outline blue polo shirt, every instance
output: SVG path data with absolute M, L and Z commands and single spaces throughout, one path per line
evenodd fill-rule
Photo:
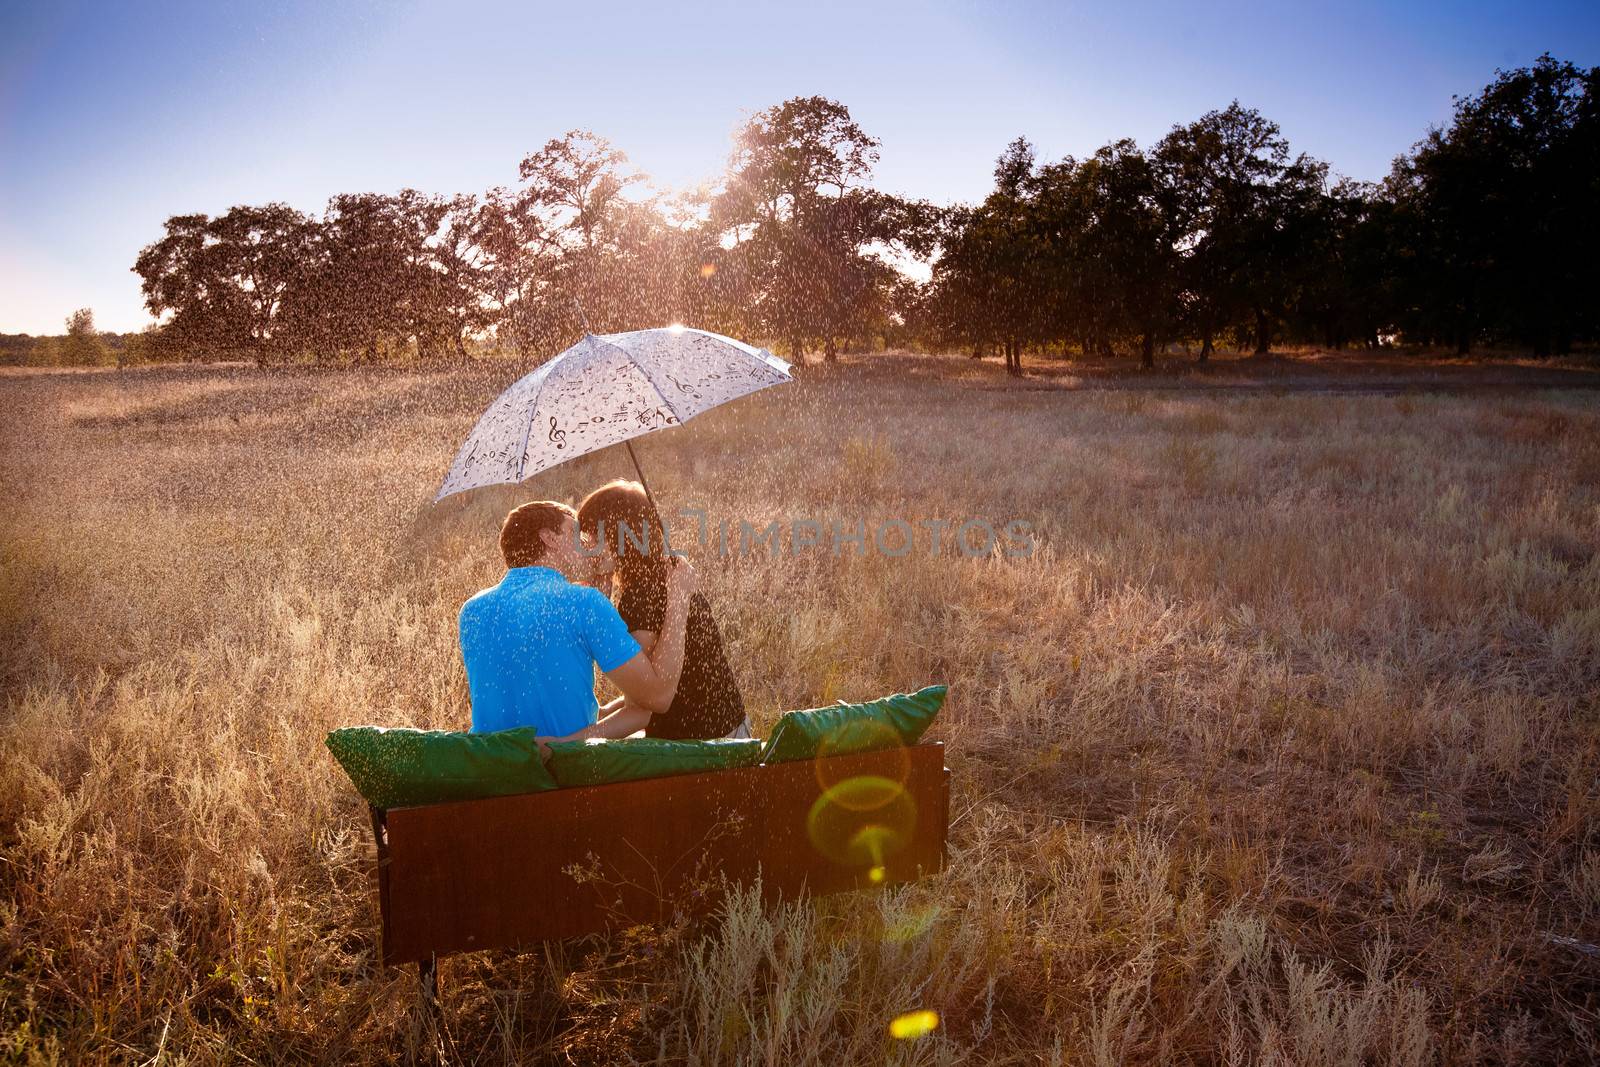
M 593 666 L 606 673 L 626 663 L 641 650 L 609 599 L 597 589 L 572 583 L 551 567 L 534 566 L 509 569 L 500 584 L 475 594 L 461 607 L 459 633 L 470 693 L 473 732 L 488 732 L 524 726 L 535 726 L 541 735 L 562 736 L 596 722 L 598 706 L 594 691 Z

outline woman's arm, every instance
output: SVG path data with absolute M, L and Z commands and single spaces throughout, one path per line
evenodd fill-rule
M 554 741 L 558 742 L 577 741 L 594 738 L 609 739 L 624 738 L 647 726 L 652 716 L 650 711 L 619 698 L 606 706 L 597 722 L 565 736 L 539 739 L 542 746 Z

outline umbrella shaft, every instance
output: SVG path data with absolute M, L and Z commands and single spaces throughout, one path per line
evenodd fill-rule
M 624 443 L 646 495 L 657 524 L 658 528 L 664 529 L 659 510 L 649 485 L 630 440 L 625 440 Z

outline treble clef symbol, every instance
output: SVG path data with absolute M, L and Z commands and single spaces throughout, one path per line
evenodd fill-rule
M 550 427 L 548 438 L 553 443 L 558 450 L 565 448 L 566 432 L 557 428 L 557 420 L 553 415 L 550 419 Z

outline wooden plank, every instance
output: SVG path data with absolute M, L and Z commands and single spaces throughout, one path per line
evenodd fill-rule
M 388 811 L 385 820 L 387 851 L 383 898 L 385 964 L 415 962 L 428 956 L 572 937 L 634 923 L 662 921 L 676 913 L 702 914 L 715 906 L 722 881 L 750 883 L 759 873 L 768 896 L 822 893 L 909 880 L 943 868 L 949 787 L 940 744 L 926 744 L 893 751 Z
M 914 880 L 944 868 L 949 776 L 943 765 L 943 744 L 929 744 L 883 752 L 764 767 L 757 807 L 764 807 L 763 831 L 758 840 L 763 887 L 768 896 L 794 897 L 802 888 L 816 895 Z

